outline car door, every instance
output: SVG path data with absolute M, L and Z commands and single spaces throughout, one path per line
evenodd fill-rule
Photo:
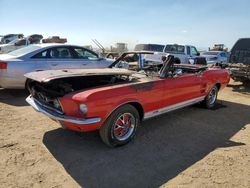
M 74 55 L 74 62 L 78 62 L 82 69 L 83 68 L 103 68 L 107 67 L 112 63 L 103 58 L 99 58 L 99 56 L 94 52 L 85 48 L 77 47 L 71 47 L 72 51 Z
M 188 63 L 194 64 L 195 62 L 195 58 L 200 55 L 199 54 L 199 53 L 197 49 L 193 46 L 187 46 L 187 53 L 189 56 Z
M 12 86 L 18 88 L 23 88 L 26 80 L 26 77 L 24 77 L 24 74 L 31 72 L 47 70 L 51 69 L 50 64 L 49 66 L 46 60 L 46 51 L 43 51 L 43 52 L 36 54 L 31 57 L 28 55 L 23 56 L 18 58 L 17 61 L 13 61 L 13 62 L 8 65 L 10 73 L 12 75 L 13 81 Z
M 74 56 L 70 47 L 68 46 L 59 46 L 57 47 L 53 47 L 47 50 L 48 52 L 47 58 L 47 62 L 51 67 L 51 69 L 59 70 L 62 69 L 67 69 L 82 68 L 80 63 L 74 59 Z
M 206 86 L 203 82 L 202 78 L 202 74 L 198 73 L 189 73 L 191 74 L 186 74 L 173 77 L 169 77 L 165 78 L 164 84 L 165 86 L 163 100 L 163 104 L 164 106 L 175 105 L 179 103 L 184 103 L 194 99 L 194 100 L 199 98 L 205 95 L 205 90 Z

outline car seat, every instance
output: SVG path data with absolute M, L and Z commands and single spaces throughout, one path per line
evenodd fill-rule
M 69 50 L 63 49 L 60 54 L 60 57 L 63 58 L 69 58 L 70 56 L 69 52 L 67 51 Z
M 53 49 L 51 55 L 52 58 L 59 58 L 59 51 L 57 49 Z

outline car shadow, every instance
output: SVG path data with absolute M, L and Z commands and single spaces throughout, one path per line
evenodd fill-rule
M 9 105 L 18 106 L 26 106 L 28 105 L 26 101 L 25 100 L 28 95 L 29 95 L 27 91 L 26 90 L 16 89 L 6 89 L 0 88 L 0 103 L 4 103 Z
M 192 165 L 203 158 L 211 152 L 220 147 L 233 147 L 243 145 L 245 143 L 237 143 L 229 139 L 250 122 L 250 106 L 224 101 L 220 101 L 223 105 L 214 110 L 208 110 L 192 106 L 163 115 L 143 122 L 137 133 L 136 138 L 131 142 L 123 147 L 113 148 L 109 148 L 102 143 L 97 132 L 83 133 L 78 133 L 61 129 L 62 128 L 46 132 L 43 139 L 43 143 L 55 158 L 58 161 L 62 164 L 69 175 L 82 187 L 158 187 L 167 182 Z
M 238 85 L 232 84 L 228 84 L 227 87 L 231 87 L 233 92 L 241 92 L 239 93 L 250 95 L 250 82 L 243 82 L 245 83 L 237 84 Z

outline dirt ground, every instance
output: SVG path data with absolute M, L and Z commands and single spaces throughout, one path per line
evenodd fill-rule
M 0 89 L 0 187 L 109 187 L 199 187 L 250 187 L 250 86 L 244 86 L 239 83 L 231 82 L 229 86 L 220 92 L 217 108 L 210 110 L 203 109 L 197 106 L 188 107 L 162 116 L 145 121 L 139 129 L 136 138 L 128 145 L 114 149 L 109 148 L 104 145 L 96 132 L 81 134 L 61 129 L 58 124 L 41 114 L 34 111 L 24 100 L 27 94 L 23 91 L 8 90 Z

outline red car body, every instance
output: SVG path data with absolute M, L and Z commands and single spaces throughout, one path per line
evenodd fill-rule
M 82 90 L 67 94 L 58 98 L 63 109 L 64 115 L 66 117 L 72 117 L 79 120 L 86 119 L 100 118 L 99 122 L 92 123 L 83 125 L 65 121 L 59 121 L 62 125 L 65 128 L 77 131 L 91 131 L 99 129 L 103 123 L 113 111 L 122 105 L 130 103 L 140 110 L 141 119 L 146 119 L 172 110 L 199 102 L 203 100 L 212 86 L 217 84 L 220 90 L 224 88 L 228 83 L 230 78 L 227 69 L 212 68 L 202 73 L 197 73 L 189 74 L 177 77 L 164 78 L 164 79 L 159 78 L 148 82 L 147 81 L 138 83 L 106 86 L 104 87 L 98 87 L 86 90 Z M 79 110 L 79 104 L 84 104 L 88 107 L 88 111 L 86 114 L 82 114 Z
M 168 76 L 162 77 L 158 75 L 156 76 L 141 75 L 140 73 L 122 69 L 109 69 L 68 70 L 46 71 L 25 74 L 25 76 L 31 80 L 31 84 L 28 84 L 31 95 L 25 100 L 37 110 L 57 121 L 65 128 L 80 132 L 93 131 L 101 128 L 114 112 L 121 107 L 128 104 L 138 111 L 140 120 L 150 118 L 173 110 L 204 101 L 207 97 L 212 88 L 216 87 L 213 104 L 217 96 L 217 91 L 222 89 L 229 83 L 230 76 L 228 71 L 219 67 L 209 68 L 203 66 L 191 65 L 175 65 L 175 69 L 183 69 L 183 74 L 170 74 L 173 76 Z M 135 79 L 127 79 L 120 84 L 121 80 L 117 83 L 96 85 L 92 87 L 83 88 L 78 86 L 90 83 L 96 84 L 96 82 L 103 83 L 107 76 L 117 76 L 122 77 L 138 77 Z M 61 92 L 62 89 L 68 92 Z M 100 78 L 97 76 L 105 76 Z M 83 83 L 81 80 L 83 77 Z

